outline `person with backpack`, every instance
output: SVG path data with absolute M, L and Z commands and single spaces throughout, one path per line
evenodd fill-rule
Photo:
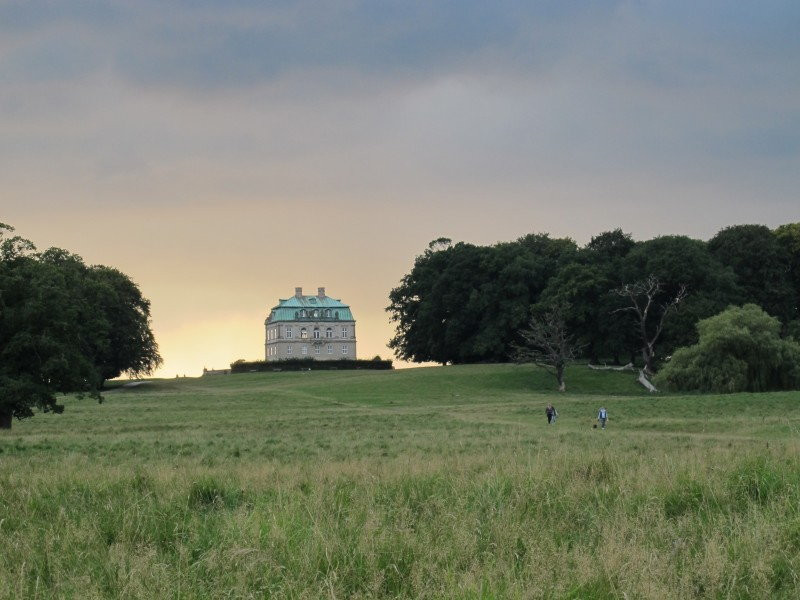
M 600 423 L 602 429 L 605 429 L 606 425 L 607 418 L 607 410 L 603 407 L 601 407 L 598 413 L 598 415 L 597 419 Z
M 548 425 L 554 424 L 558 416 L 558 414 L 556 410 L 550 402 L 546 408 L 546 413 Z

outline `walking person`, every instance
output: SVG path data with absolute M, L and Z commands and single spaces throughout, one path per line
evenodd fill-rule
M 598 413 L 598 415 L 597 419 L 600 423 L 602 429 L 605 429 L 606 425 L 607 418 L 607 411 L 605 407 L 601 407 Z
M 558 414 L 556 410 L 550 402 L 546 408 L 546 413 L 548 425 L 554 424 L 557 418 Z

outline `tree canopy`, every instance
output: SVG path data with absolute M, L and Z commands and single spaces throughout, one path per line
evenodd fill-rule
M 768 313 L 786 322 L 791 320 L 794 307 L 794 291 L 790 279 L 790 255 L 788 249 L 783 246 L 778 237 L 768 227 L 761 225 L 737 225 L 720 230 L 708 243 L 709 252 L 722 264 L 731 268 L 735 275 L 744 302 L 753 303 L 761 307 Z
M 592 360 L 630 361 L 640 354 L 641 342 L 632 313 L 620 310 L 627 305 L 613 290 L 655 277 L 661 286 L 663 299 L 673 298 L 684 288 L 687 296 L 664 319 L 655 362 L 662 360 L 678 348 L 698 343 L 697 321 L 716 315 L 730 305 L 754 301 L 782 320 L 787 331 L 800 331 L 797 312 L 800 301 L 800 224 L 789 224 L 772 231 L 762 226 L 740 226 L 724 229 L 709 242 L 683 236 L 667 235 L 638 242 L 620 229 L 598 233 L 582 249 L 569 239 L 555 238 L 539 233 L 485 247 L 441 238 L 431 243 L 415 261 L 412 269 L 390 293 L 389 315 L 398 328 L 389 345 L 399 358 L 416 362 L 433 361 L 442 363 L 495 362 L 513 360 L 513 348 L 532 315 L 556 306 L 568 306 L 563 315 L 566 330 L 583 347 L 585 356 Z M 753 269 L 747 266 L 751 263 L 764 266 Z
M 31 417 L 35 408 L 47 412 L 60 412 L 64 409 L 57 401 L 56 394 L 74 392 L 98 397 L 104 380 L 127 372 L 133 375 L 147 374 L 160 364 L 161 359 L 149 325 L 149 304 L 132 281 L 119 271 L 101 266 L 87 267 L 79 256 L 55 247 L 38 253 L 32 243 L 18 236 L 8 236 L 14 229 L 0 223 L 0 427 L 10 427 L 12 418 Z
M 484 247 L 463 243 L 448 245 L 436 240 L 417 258 L 411 271 L 389 295 L 391 319 L 397 324 L 397 332 L 389 344 L 399 358 L 420 362 L 461 363 L 510 360 L 512 352 L 511 344 L 519 330 L 528 323 L 530 305 L 538 299 L 552 272 L 569 263 L 577 248 L 573 241 L 535 234 L 523 237 L 516 241 Z

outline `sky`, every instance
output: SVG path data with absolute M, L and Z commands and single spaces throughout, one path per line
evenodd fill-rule
M 270 308 L 300 285 L 311 295 L 319 286 L 351 306 L 357 319 L 358 357 L 389 356 L 388 295 L 431 240 L 442 237 L 486 245 L 540 231 L 586 243 L 593 235 L 619 226 L 639 240 L 672 233 L 707 239 L 723 227 L 740 223 L 781 224 L 800 220 L 800 4 L 796 0 L 749 2 L 718 0 L 527 2 L 506 0 L 176 1 L 0 0 L 0 219 L 42 248 L 56 245 L 81 255 L 87 263 L 111 265 L 131 276 L 152 304 L 152 324 L 164 361 L 158 376 L 199 375 L 203 367 L 223 368 L 235 359 L 263 359 L 264 321 Z

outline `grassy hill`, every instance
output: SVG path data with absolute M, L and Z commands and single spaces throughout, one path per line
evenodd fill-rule
M 531 366 L 480 365 L 389 371 L 271 373 L 153 381 L 109 390 L 103 404 L 69 398 L 64 415 L 40 415 L 0 435 L 0 598 L 210 597 L 343 598 L 575 598 L 796 597 L 800 591 L 800 476 L 797 435 L 800 424 L 799 393 L 704 396 L 645 395 L 630 373 L 596 372 L 576 366 L 567 373 L 568 393 L 557 394 L 552 377 Z M 591 428 L 600 404 L 609 409 L 609 430 Z M 555 426 L 547 426 L 543 409 L 552 400 L 561 415 Z

